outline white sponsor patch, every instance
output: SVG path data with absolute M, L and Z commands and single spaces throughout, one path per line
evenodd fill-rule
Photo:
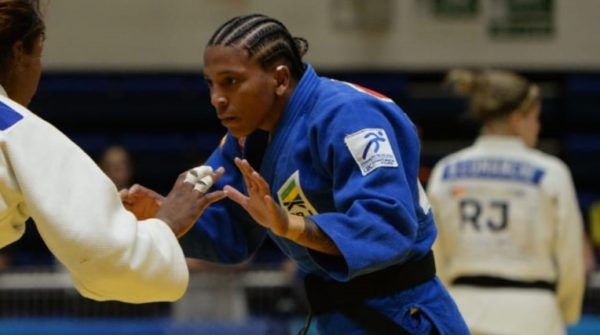
M 378 167 L 397 167 L 398 164 L 385 130 L 380 128 L 367 128 L 346 136 L 344 140 L 348 148 L 359 167 L 363 177 Z

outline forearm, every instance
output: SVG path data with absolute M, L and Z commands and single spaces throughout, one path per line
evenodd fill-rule
M 57 258 L 71 273 L 77 287 L 85 296 L 100 300 L 117 300 L 129 302 L 144 302 L 160 300 L 177 300 L 187 288 L 188 275 L 184 256 L 175 237 L 167 225 L 162 222 L 138 222 L 134 216 L 123 208 L 114 185 L 101 171 L 88 156 L 65 136 L 46 123 L 31 115 L 11 129 L 10 138 L 5 141 L 4 152 L 10 160 L 12 170 L 16 171 L 15 180 L 27 208 L 47 246 Z M 44 174 L 39 173 L 39 166 L 44 166 Z
M 3 218 L 0 221 L 0 249 L 12 243 L 21 238 L 25 231 L 25 221 L 28 217 L 16 209 L 8 209 L 4 212 L 0 213 Z M 0 206 L 2 203 L 3 199 L 0 199 Z
M 123 231 L 123 235 L 130 236 L 122 240 L 115 239 L 112 253 L 91 255 L 88 261 L 81 263 L 70 263 L 66 264 L 71 273 L 76 288 L 85 297 L 96 300 L 117 300 L 132 303 L 141 303 L 157 301 L 174 301 L 180 298 L 186 291 L 188 284 L 188 270 L 183 253 L 175 237 L 166 224 L 155 219 L 151 219 L 135 224 L 137 229 Z
M 341 252 L 330 237 L 325 234 L 316 224 L 314 221 L 304 217 L 293 215 L 288 215 L 288 228 L 285 237 L 299 244 L 311 249 L 327 254 L 335 256 L 341 256 Z
M 21 238 L 25 231 L 25 222 L 30 215 L 26 207 L 23 202 L 22 195 L 17 182 L 12 171 L 13 169 L 9 164 L 10 158 L 6 156 L 4 150 L 0 150 L 0 249 L 12 243 Z

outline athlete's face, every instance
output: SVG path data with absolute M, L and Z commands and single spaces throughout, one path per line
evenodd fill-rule
M 530 109 L 527 113 L 521 116 L 521 119 L 517 128 L 518 133 L 529 147 L 535 147 L 537 144 L 539 133 L 541 128 L 540 124 L 541 102 L 536 102 Z
M 273 71 L 263 69 L 257 61 L 249 57 L 248 52 L 240 48 L 225 46 L 208 46 L 204 53 L 204 75 L 210 89 L 211 99 L 211 104 L 215 107 L 217 115 L 221 122 L 235 137 L 240 138 L 248 135 L 258 129 L 272 131 L 278 121 L 283 109 L 278 101 L 277 84 Z

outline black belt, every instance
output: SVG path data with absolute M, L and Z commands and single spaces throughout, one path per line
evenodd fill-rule
M 546 289 L 555 292 L 555 283 L 540 280 L 534 281 L 522 281 L 507 279 L 499 277 L 487 276 L 462 276 L 457 278 L 453 281 L 453 285 L 466 285 L 491 288 L 515 288 L 538 289 Z
M 405 329 L 377 310 L 367 305 L 364 301 L 370 298 L 385 296 L 414 287 L 435 278 L 435 266 L 433 254 L 429 252 L 424 258 L 357 277 L 347 282 L 327 281 L 315 275 L 308 275 L 305 279 L 305 286 L 310 312 L 307 322 L 301 333 L 306 332 L 310 324 L 312 316 L 337 311 L 341 312 L 371 333 L 384 335 L 399 334 L 409 334 Z

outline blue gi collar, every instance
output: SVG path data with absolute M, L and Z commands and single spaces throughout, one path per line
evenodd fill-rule
M 311 110 L 318 98 L 319 77 L 314 70 L 311 65 L 307 64 L 306 69 L 303 75 L 291 96 L 281 117 L 275 129 L 271 135 L 271 141 L 266 150 L 263 161 L 276 161 L 286 139 L 290 128 L 294 126 L 298 116 Z M 272 172 L 262 171 L 264 179 L 269 180 Z M 270 175 L 264 175 L 265 173 Z
M 319 77 L 314 70 L 311 65 L 307 64 L 305 72 L 289 100 L 286 108 L 285 115 L 293 116 L 304 111 L 312 109 L 317 97 L 316 93 L 319 81 Z
M 311 110 L 317 98 L 317 89 L 319 82 L 319 78 L 311 65 L 307 64 L 306 69 L 303 75 L 291 96 L 288 102 L 284 112 L 279 122 L 272 135 L 273 140 L 276 137 L 286 133 L 286 129 L 293 124 L 293 122 L 299 114 Z

